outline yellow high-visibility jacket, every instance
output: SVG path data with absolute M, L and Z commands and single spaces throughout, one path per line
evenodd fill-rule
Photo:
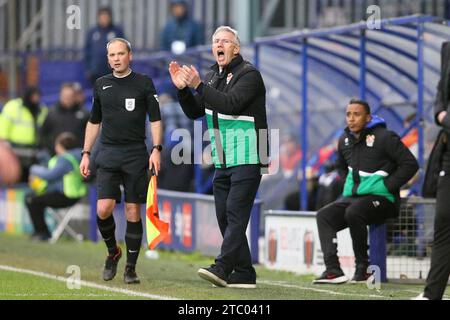
M 35 127 L 33 116 L 29 110 L 24 106 L 21 98 L 17 98 L 12 100 L 5 104 L 1 113 L 0 114 L 0 139 L 6 140 L 13 144 L 34 146 L 37 142 L 38 134 L 37 129 L 41 127 L 47 115 L 48 111 L 46 107 L 42 107 L 37 118 L 37 122 Z

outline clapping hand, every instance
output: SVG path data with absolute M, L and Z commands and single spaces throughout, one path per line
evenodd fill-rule
M 181 67 L 176 61 L 172 61 L 169 65 L 169 71 L 173 84 L 180 90 L 181 90 L 188 86 L 185 80 L 184 72 L 182 72 L 182 68 Z
M 193 66 L 189 66 L 184 65 L 182 68 L 176 61 L 172 61 L 169 65 L 169 71 L 172 81 L 177 88 L 181 90 L 188 86 L 195 89 L 198 87 L 201 82 L 201 80 L 198 70 Z
M 186 83 L 190 88 L 194 88 L 195 89 L 200 85 L 201 81 L 200 75 L 196 68 L 192 65 L 189 68 L 188 66 L 184 65 L 182 69 L 183 76 Z

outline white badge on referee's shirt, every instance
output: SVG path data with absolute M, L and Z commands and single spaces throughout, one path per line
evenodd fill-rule
M 126 99 L 125 103 L 125 107 L 127 111 L 133 111 L 135 108 L 135 99 Z

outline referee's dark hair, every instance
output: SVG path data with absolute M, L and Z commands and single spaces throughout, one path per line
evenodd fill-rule
M 77 138 L 73 133 L 69 132 L 63 132 L 56 137 L 55 143 L 61 145 L 65 150 L 69 150 L 73 149 L 77 147 Z
M 106 46 L 107 49 L 107 51 L 110 45 L 111 44 L 115 42 L 121 42 L 125 44 L 127 48 L 128 52 L 130 52 L 132 51 L 131 44 L 129 41 L 123 38 L 114 38 L 108 42 Z
M 371 115 L 371 109 L 368 103 L 368 102 L 365 101 L 360 99 L 354 98 L 353 98 L 349 101 L 348 105 L 353 104 L 358 104 L 363 106 L 367 114 Z

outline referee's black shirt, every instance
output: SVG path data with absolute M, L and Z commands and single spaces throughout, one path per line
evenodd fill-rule
M 153 122 L 161 120 L 158 97 L 152 81 L 149 77 L 131 71 L 131 74 L 123 78 L 118 78 L 110 74 L 97 79 L 94 88 L 94 94 L 92 110 L 89 121 L 94 124 L 102 123 L 101 143 L 109 145 L 120 145 L 141 144 L 145 143 L 145 132 L 146 114 L 149 114 L 149 120 Z

